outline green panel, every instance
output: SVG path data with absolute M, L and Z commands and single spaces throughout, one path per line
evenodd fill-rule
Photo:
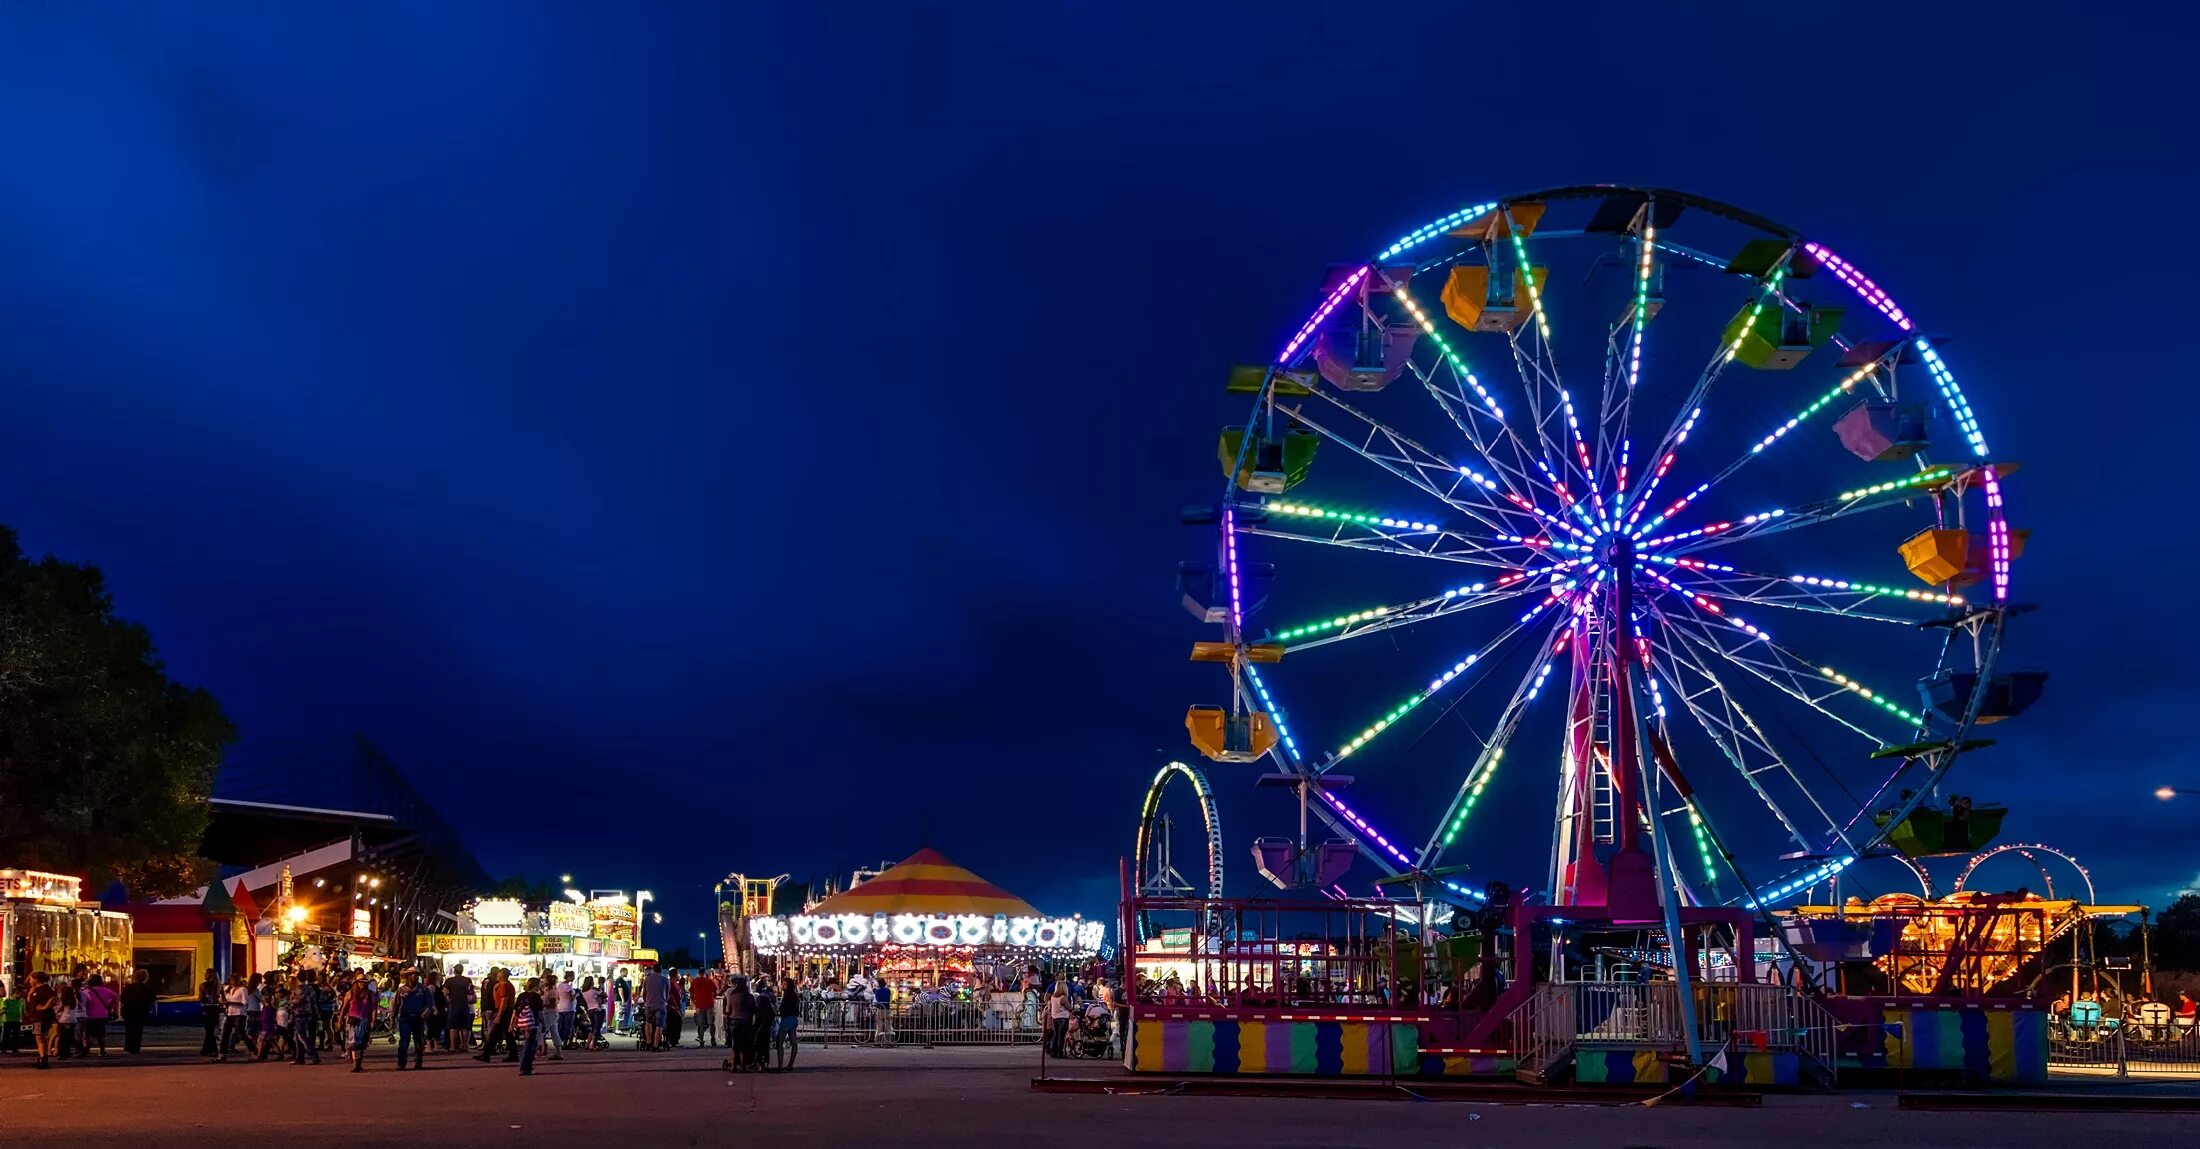
M 1944 852 L 1944 816 L 1940 810 L 1921 806 L 1893 830 L 1889 837 L 1889 843 L 1906 856 L 1913 858 L 1931 856 Z
M 1184 1022 L 1187 1030 L 1185 1045 L 1187 1061 L 1186 1073 L 1211 1073 L 1214 1069 L 1214 1025 L 1212 1021 L 1199 1020 Z
M 1231 393 L 1258 394 L 1266 379 L 1269 368 L 1261 365 L 1239 365 L 1231 368 L 1225 390 Z M 1288 396 L 1304 396 L 1312 393 L 1311 374 L 1303 372 L 1278 372 L 1274 389 L 1276 394 Z
M 1287 489 L 1304 482 L 1319 445 L 1319 438 L 1311 432 L 1292 431 L 1285 434 L 1283 445 L 1283 464 Z M 1218 444 L 1218 459 L 1223 472 L 1227 477 L 1238 459 L 1244 431 L 1242 427 L 1224 428 Z M 1244 470 L 1236 476 L 1241 487 L 1249 481 L 1255 460 L 1249 455 Z
M 1810 311 L 1809 342 L 1812 347 L 1823 347 L 1838 332 L 1845 314 L 1845 309 L 1840 307 L 1812 307 Z

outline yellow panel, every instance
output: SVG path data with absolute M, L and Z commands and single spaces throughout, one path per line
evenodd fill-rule
M 1481 316 L 1488 294 L 1489 269 L 1485 266 L 1456 266 L 1451 269 L 1440 298 L 1448 316 L 1463 328 L 1474 329 Z
M 1234 661 L 1236 647 L 1230 642 L 1202 641 L 1194 643 L 1190 657 L 1192 661 L 1229 663 Z
M 1928 529 L 1902 543 L 1899 548 L 1902 559 L 1914 576 L 1929 584 L 1937 585 L 1953 581 L 1963 573 L 1969 554 L 1968 534 L 1964 530 Z
M 1246 650 L 1246 655 L 1249 662 L 1267 664 L 1280 662 L 1284 656 L 1286 647 L 1280 643 L 1267 643 L 1250 646 Z
M 1526 275 L 1516 269 L 1515 280 L 1515 301 L 1522 306 L 1528 306 L 1530 297 L 1526 287 L 1527 281 L 1532 277 L 1535 295 L 1539 298 L 1547 280 L 1548 270 L 1547 266 L 1532 265 Z
M 1219 759 L 1224 749 L 1227 712 L 1218 707 L 1206 707 L 1194 706 L 1187 712 L 1186 725 L 1192 744 L 1204 755 L 1212 759 Z
M 1162 1035 L 1163 1025 L 1158 1021 L 1140 1020 L 1133 1025 L 1133 1054 L 1132 1067 L 1134 1071 L 1157 1072 L 1164 1068 L 1162 1063 L 1163 1041 Z
M 1257 1074 L 1269 1072 L 1270 1068 L 1267 1064 L 1267 1052 L 1266 1023 L 1254 1020 L 1243 1020 L 1238 1023 L 1238 1072 L 1242 1074 Z M 1290 1069 L 1287 1065 L 1275 1068 L 1280 1072 Z

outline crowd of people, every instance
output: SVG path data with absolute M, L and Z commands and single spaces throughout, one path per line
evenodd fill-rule
M 474 978 L 462 963 L 444 972 L 414 969 L 270 971 L 221 979 L 210 972 L 197 989 L 202 1056 L 211 1062 L 286 1060 L 294 1064 L 320 1064 L 324 1052 L 364 1073 L 380 1046 L 394 1045 L 394 1069 L 421 1069 L 430 1053 L 508 1064 L 531 1076 L 539 1060 L 561 1061 L 567 1052 L 605 1050 L 612 1035 L 631 1036 L 642 1051 L 665 1051 L 691 1041 L 697 1047 L 724 1047 L 728 1073 L 791 1070 L 799 1055 L 798 1032 L 806 1021 L 829 1028 L 852 1019 L 886 1043 L 895 1040 L 893 1017 L 933 1005 L 976 1004 L 989 1017 L 998 993 L 1021 991 L 1010 1008 L 1018 1028 L 1044 1029 L 1049 1050 L 1061 1057 L 1088 1014 L 1113 1017 L 1119 997 L 1106 981 L 1063 977 L 1044 990 L 1036 967 L 1004 986 L 917 983 L 858 968 L 841 981 L 812 973 L 775 979 L 708 970 L 690 976 L 657 967 L 577 978 L 573 972 L 527 976 L 494 966 Z M 0 986 L 0 1053 L 34 1051 L 40 1068 L 64 1058 L 106 1056 L 110 1022 L 121 1021 L 125 1051 L 139 1053 L 157 996 L 144 970 L 117 985 L 94 971 L 63 978 L 35 971 L 15 987 Z
M 142 1048 L 143 1032 L 152 1014 L 156 996 L 145 971 L 138 971 L 126 982 L 114 986 L 101 974 L 81 967 L 69 977 L 54 977 L 43 971 L 33 971 L 12 987 L 0 982 L 0 1054 L 23 1053 L 26 1036 L 36 1059 L 34 1068 L 49 1069 L 55 1060 L 107 1055 L 109 1025 L 118 1021 L 122 1024 L 124 1050 L 135 1054 Z

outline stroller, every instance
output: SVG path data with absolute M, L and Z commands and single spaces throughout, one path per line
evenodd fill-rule
M 1108 1009 L 1097 1003 L 1091 1003 L 1072 1019 L 1064 1043 L 1064 1052 L 1071 1058 L 1105 1059 L 1111 1057 L 1113 1052 L 1113 1020 Z

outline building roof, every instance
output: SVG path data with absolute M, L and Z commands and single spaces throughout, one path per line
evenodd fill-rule
M 1011 917 L 1042 917 L 1030 904 L 983 879 L 930 848 L 924 848 L 871 879 L 827 899 L 809 911 L 817 915 L 846 913 L 866 915 L 884 913 L 1007 915 Z

